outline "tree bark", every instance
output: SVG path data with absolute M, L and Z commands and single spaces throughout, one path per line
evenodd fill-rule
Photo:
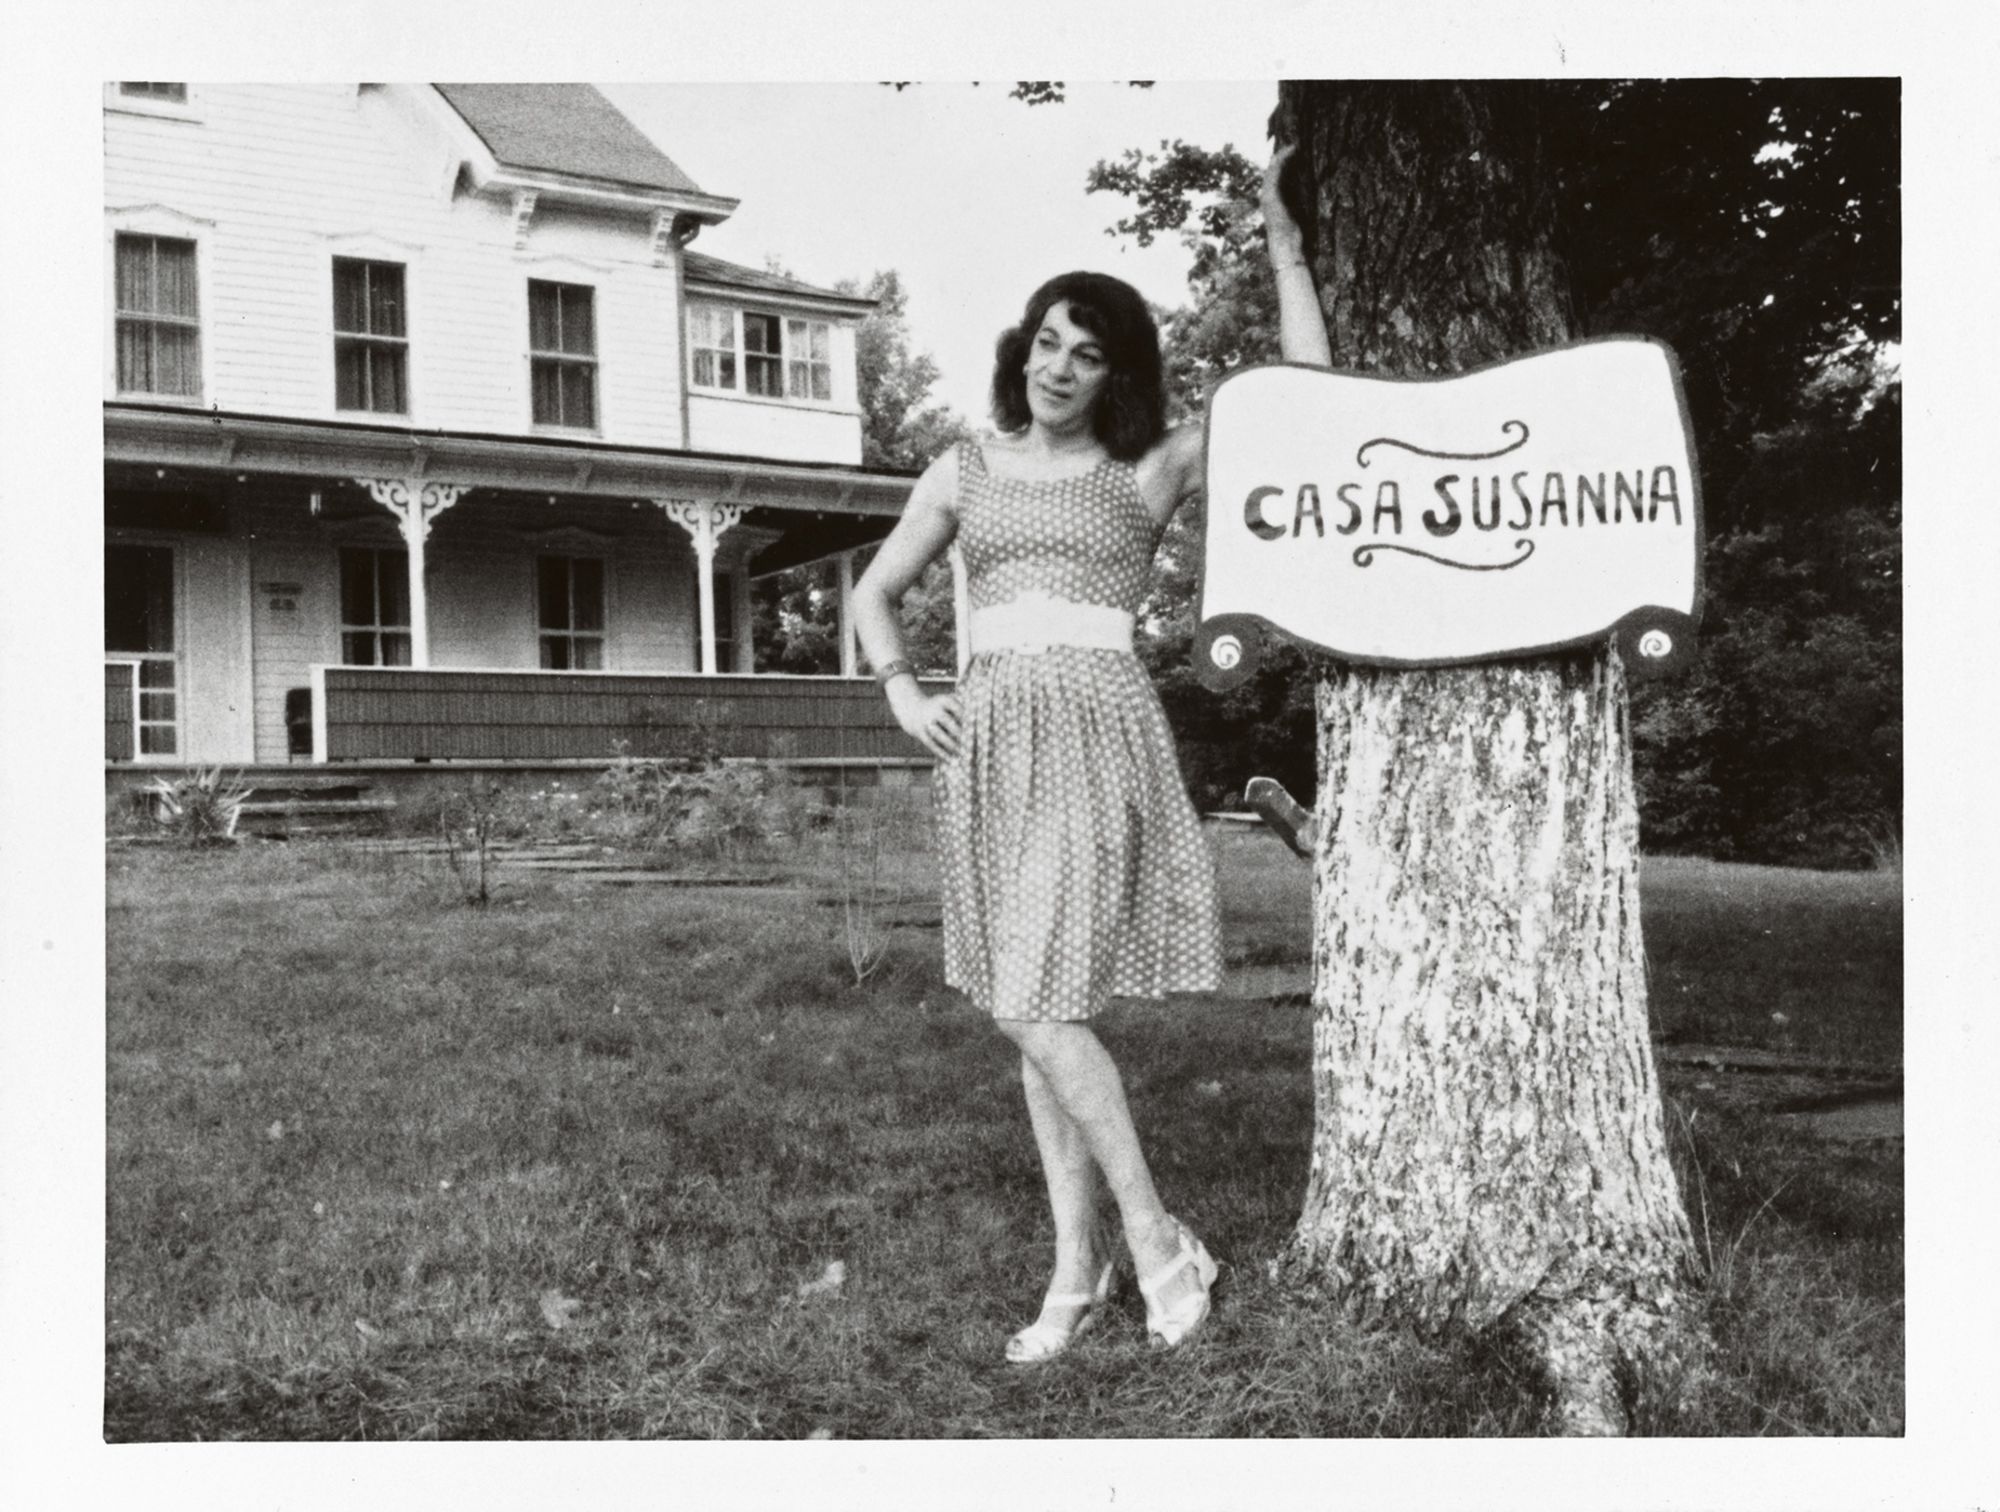
M 1285 1264 L 1362 1315 L 1403 1317 L 1426 1329 L 1499 1330 L 1543 1371 L 1559 1432 L 1624 1431 L 1633 1394 L 1699 1361 L 1701 1343 L 1683 1294 L 1693 1274 L 1691 1235 L 1668 1156 L 1649 1034 L 1637 880 L 1637 815 L 1622 669 L 1610 644 L 1598 650 L 1479 666 L 1411 671 L 1326 667 L 1317 690 L 1320 751 L 1314 959 L 1316 1124 L 1307 1199 Z M 1279 135 L 1300 142 L 1311 203 L 1300 205 L 1338 367 L 1390 376 L 1437 376 L 1562 342 L 1574 335 L 1559 239 L 1557 161 L 1536 85 L 1301 84 L 1281 88 Z

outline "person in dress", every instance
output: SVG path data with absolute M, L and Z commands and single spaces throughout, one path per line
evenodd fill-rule
M 1148 586 L 1155 547 L 1168 520 L 1202 485 L 1201 425 L 1167 430 L 1159 334 L 1140 294 L 1118 279 L 1074 272 L 1045 282 L 998 345 L 992 395 L 998 436 L 953 447 L 933 461 L 853 594 L 856 631 L 901 727 L 934 753 L 946 974 L 1021 1050 L 1024 1089 L 1055 1224 L 1055 1266 L 1038 1319 L 1008 1340 L 1006 1359 L 1028 1365 L 1060 1355 L 1098 1315 L 1112 1292 L 1117 1247 L 1100 1219 L 1100 1190 L 1114 1198 L 1157 1346 L 1178 1346 L 1206 1320 L 1218 1267 L 1199 1237 L 1164 1207 L 1141 1149 L 1116 1066 L 1089 1024 L 1114 997 L 1210 991 L 1220 984 L 1221 958 L 1214 863 L 1187 795 L 1160 702 L 1132 649 L 1132 621 Z M 963 556 L 970 606 L 970 661 L 954 693 L 926 694 L 904 656 L 895 606 L 920 573 L 956 542 Z M 1282 303 L 1297 317 L 1299 288 L 1320 325 L 1296 229 L 1275 191 L 1282 152 L 1266 175 L 1264 206 Z

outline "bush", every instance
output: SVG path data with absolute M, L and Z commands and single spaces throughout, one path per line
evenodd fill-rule
M 242 808 L 252 791 L 217 766 L 174 779 L 157 775 L 145 790 L 152 803 L 154 818 L 176 842 L 192 846 L 233 843 Z
M 635 757 L 621 741 L 613 764 L 594 782 L 585 816 L 601 837 L 647 848 L 682 846 L 715 855 L 738 856 L 756 845 L 797 838 L 825 821 L 826 807 L 815 791 L 793 782 L 784 771 L 768 767 L 678 758 Z
M 824 815 L 824 806 L 815 795 L 797 786 L 782 772 L 758 765 L 712 766 L 689 776 L 687 808 L 674 829 L 674 838 L 683 845 L 715 855 L 737 857 L 761 844 L 798 838 Z

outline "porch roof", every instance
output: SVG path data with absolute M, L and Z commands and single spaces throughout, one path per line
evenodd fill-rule
M 300 419 L 137 403 L 105 403 L 105 462 L 210 472 L 237 471 L 319 477 L 386 476 L 433 479 L 469 487 L 533 491 L 618 499 L 697 496 L 764 507 L 884 519 L 899 516 L 916 478 L 913 472 L 617 444 L 569 438 L 467 433 L 358 422 Z

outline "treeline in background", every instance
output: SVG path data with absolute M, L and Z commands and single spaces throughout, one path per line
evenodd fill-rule
M 1631 704 L 1645 848 L 1652 852 L 1826 868 L 1899 865 L 1902 797 L 1900 255 L 1900 97 L 1895 79 L 1495 82 L 1513 108 L 1542 112 L 1551 152 L 1544 189 L 1560 198 L 1577 328 L 1587 335 L 1646 335 L 1669 343 L 1682 367 L 1703 484 L 1706 604 L 1696 665 L 1675 680 L 1634 686 Z M 1130 211 L 1110 231 L 1140 243 L 1179 236 L 1193 252 L 1188 305 L 1160 313 L 1174 409 L 1197 415 L 1209 387 L 1233 369 L 1278 358 L 1276 308 L 1255 204 L 1261 163 L 1228 146 L 1214 151 L 1176 141 L 1098 164 L 1085 187 L 1126 198 Z M 1177 735 L 1184 773 L 1199 808 L 1233 808 L 1251 775 L 1275 776 L 1304 801 L 1315 786 L 1314 675 L 1304 654 L 1278 646 L 1247 685 L 1220 697 L 1198 686 L 1190 658 L 1201 512 L 1184 509 L 1164 537 L 1140 645 Z M 862 332 L 860 360 L 867 465 L 917 469 L 974 425 L 929 399 L 936 367 L 909 345 L 905 291 L 891 270 L 861 289 L 881 302 Z M 755 635 L 759 671 L 831 672 L 838 665 L 832 567 L 819 563 L 759 581 Z M 952 668 L 950 576 L 939 566 L 909 595 L 904 612 L 914 658 L 938 672 Z M 1023 270 L 1023 287 L 1057 270 Z

